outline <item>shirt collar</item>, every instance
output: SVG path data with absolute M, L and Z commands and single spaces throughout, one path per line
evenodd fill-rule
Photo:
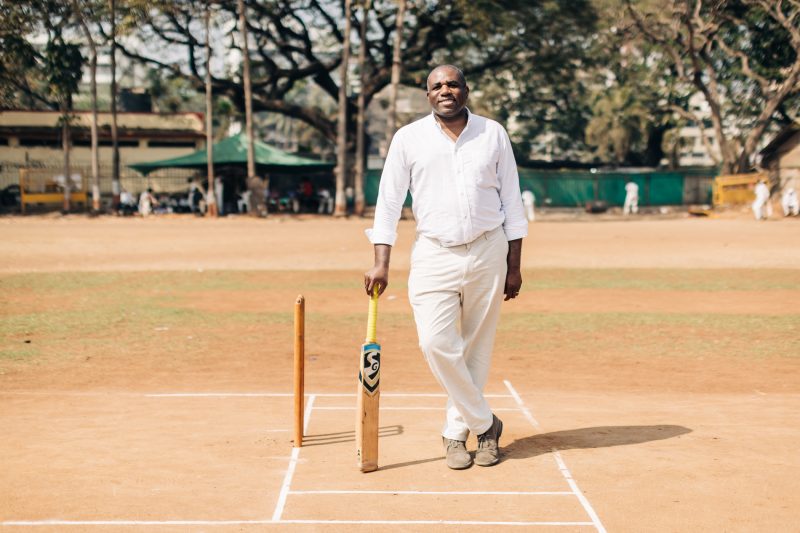
M 430 115 L 433 120 L 434 124 L 441 130 L 441 125 L 437 119 L 436 121 L 436 116 L 434 112 L 432 110 Z M 463 108 L 467 111 L 467 122 L 465 126 L 465 130 L 469 125 L 471 118 L 472 114 L 468 107 Z

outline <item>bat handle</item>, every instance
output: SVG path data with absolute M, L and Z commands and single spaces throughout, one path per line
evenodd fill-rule
M 379 288 L 377 283 L 373 287 L 373 293 L 370 299 L 367 329 L 366 342 L 375 343 L 377 340 L 376 332 L 377 326 L 378 298 L 378 292 Z

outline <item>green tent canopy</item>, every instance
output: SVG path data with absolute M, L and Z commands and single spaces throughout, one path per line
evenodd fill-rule
M 291 174 L 330 171 L 335 164 L 297 156 L 290 154 L 256 140 L 254 146 L 256 167 L 258 173 L 272 173 Z M 213 145 L 213 161 L 215 166 L 238 166 L 247 164 L 247 137 L 244 133 L 227 138 Z M 128 165 L 131 168 L 145 175 L 163 168 L 182 168 L 207 169 L 207 152 L 204 148 L 191 154 L 174 158 Z

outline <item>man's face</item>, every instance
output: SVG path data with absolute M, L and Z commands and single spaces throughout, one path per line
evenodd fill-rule
M 467 102 L 469 91 L 468 87 L 459 78 L 458 73 L 455 69 L 444 67 L 435 69 L 428 78 L 427 95 L 430 104 L 435 114 L 444 118 L 451 118 L 459 115 L 463 110 Z

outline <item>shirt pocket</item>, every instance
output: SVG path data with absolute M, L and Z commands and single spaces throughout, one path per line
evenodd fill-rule
M 477 148 L 468 151 L 465 155 L 464 160 L 468 176 L 472 179 L 476 186 L 480 188 L 498 188 L 497 168 L 498 160 L 498 151 L 482 148 Z

